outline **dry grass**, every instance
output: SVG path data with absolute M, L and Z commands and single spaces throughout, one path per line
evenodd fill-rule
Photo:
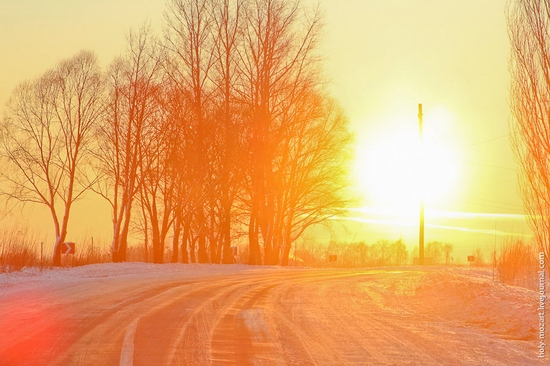
M 79 243 L 81 244 L 77 246 L 75 255 L 67 255 L 65 259 L 67 262 L 71 261 L 70 266 L 76 267 L 91 264 L 102 263 L 106 263 L 111 261 L 111 255 L 109 251 L 104 248 L 108 248 L 102 243 L 97 244 L 92 241 L 84 239 Z
M 497 268 L 499 276 L 501 282 L 508 284 L 530 288 L 536 288 L 538 281 L 537 264 L 538 266 L 538 254 L 534 246 L 523 242 L 522 240 L 504 242 L 497 259 Z
M 4 229 L 0 232 L 0 273 L 18 271 L 23 268 L 41 265 L 40 254 L 40 242 L 37 235 L 26 229 L 15 227 L 10 228 Z
M 19 271 L 25 268 L 32 267 L 46 268 L 52 266 L 52 259 L 53 247 L 52 243 L 43 243 L 39 235 L 26 228 L 15 227 L 5 228 L 0 232 L 0 273 Z M 72 267 L 81 266 L 89 264 L 110 262 L 111 258 L 108 248 L 104 243 L 94 243 L 92 238 L 83 238 L 76 243 L 76 253 L 69 255 L 62 255 L 62 266 L 67 267 Z

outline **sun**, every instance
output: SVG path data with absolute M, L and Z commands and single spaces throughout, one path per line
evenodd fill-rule
M 424 134 L 421 140 L 418 125 L 418 121 L 395 117 L 386 122 L 379 131 L 372 132 L 358 147 L 354 165 L 355 174 L 359 188 L 364 196 L 367 205 L 390 208 L 400 214 L 417 214 L 421 201 L 427 206 L 442 208 L 453 197 L 460 180 L 460 162 L 456 146 L 456 137 L 452 135 L 453 116 L 443 108 L 437 108 L 424 116 Z

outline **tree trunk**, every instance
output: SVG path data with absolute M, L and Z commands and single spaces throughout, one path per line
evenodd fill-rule
M 188 252 L 187 247 L 189 240 L 190 223 L 187 219 L 184 224 L 184 228 L 182 242 L 181 246 L 182 258 L 182 263 L 189 263 Z
M 216 264 L 220 264 L 220 252 L 218 249 L 218 241 L 216 237 L 215 222 L 216 217 L 213 208 L 210 214 L 210 226 L 208 232 L 208 236 L 210 249 L 210 253 L 211 263 Z M 214 205 L 214 203 L 211 204 Z
M 198 221 L 199 225 L 198 238 L 198 263 L 208 263 L 208 255 L 206 247 L 206 233 L 204 209 L 203 205 L 199 205 L 198 210 Z
M 259 229 L 256 216 L 258 214 L 253 210 L 250 215 L 249 230 L 249 265 L 258 265 L 262 264 L 261 260 L 261 256 L 259 244 Z
M 222 264 L 232 264 L 234 261 L 231 248 L 231 205 L 227 204 L 224 210 L 224 215 L 222 220 L 221 235 L 220 239 L 222 243 Z
M 288 259 L 292 244 L 291 242 L 291 238 L 293 223 L 294 214 L 295 212 L 293 204 L 291 202 L 291 206 L 287 217 L 282 245 L 281 262 L 280 260 L 281 265 L 286 266 L 288 265 Z
M 162 245 L 161 247 L 160 232 L 158 226 L 158 219 L 154 217 L 151 217 L 152 234 L 153 256 L 153 262 L 159 264 L 163 264 L 163 259 L 164 249 Z
M 144 250 L 145 262 L 149 262 L 149 258 L 148 239 L 149 238 L 148 223 L 147 216 L 145 212 L 145 209 L 142 204 L 142 209 L 144 224 Z
M 60 236 L 58 236 L 57 235 L 56 240 L 54 247 L 53 264 L 55 266 L 61 266 L 61 248 L 62 240 Z
M 189 241 L 189 246 L 190 262 L 193 263 L 197 263 L 196 256 L 196 244 L 197 238 L 194 236 L 190 236 Z
M 177 263 L 179 254 L 178 252 L 179 246 L 179 238 L 181 231 L 181 226 L 180 219 L 176 219 L 174 223 L 173 241 L 172 246 L 172 255 L 171 262 L 173 263 Z

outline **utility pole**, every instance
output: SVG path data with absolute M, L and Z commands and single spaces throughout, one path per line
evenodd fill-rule
M 420 183 L 419 187 L 420 191 L 420 213 L 419 236 L 419 265 L 424 265 L 424 214 L 424 194 L 423 179 L 420 178 Z M 423 143 L 423 121 L 422 104 L 418 104 L 418 117 L 419 121 L 420 141 L 420 174 L 421 178 L 423 178 L 424 174 L 424 170 L 423 168 L 424 164 Z
M 497 220 L 495 220 L 495 243 L 493 247 L 493 282 L 495 282 L 495 275 L 497 264 Z

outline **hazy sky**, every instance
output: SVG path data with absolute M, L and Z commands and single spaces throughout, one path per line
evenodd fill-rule
M 443 189 L 431 208 L 440 210 L 485 213 L 522 214 L 523 210 L 516 186 L 516 167 L 508 138 L 510 117 L 508 98 L 509 83 L 508 66 L 509 47 L 505 19 L 505 0 L 471 0 L 453 1 L 431 0 L 325 0 L 320 2 L 325 12 L 325 30 L 322 47 L 325 58 L 325 68 L 332 92 L 346 110 L 357 135 L 356 172 L 355 176 L 362 206 L 384 206 L 383 193 L 375 191 L 381 186 L 389 186 L 383 181 L 373 182 L 373 177 L 385 175 L 379 169 L 408 143 L 406 137 L 417 138 L 417 104 L 423 103 L 425 115 L 425 134 L 436 146 L 438 172 L 427 176 L 431 182 L 429 190 Z M 103 67 L 124 50 L 126 32 L 147 20 L 160 29 L 165 0 L 1 0 L 0 8 L 0 111 L 2 111 L 12 89 L 20 82 L 39 75 L 62 59 L 69 57 L 82 49 L 95 50 Z M 507 226 L 505 231 L 524 232 L 525 228 L 518 219 L 504 222 L 501 216 L 490 217 L 491 225 Z M 396 180 L 408 180 L 407 176 L 397 175 Z M 474 239 L 483 242 L 484 236 Z

